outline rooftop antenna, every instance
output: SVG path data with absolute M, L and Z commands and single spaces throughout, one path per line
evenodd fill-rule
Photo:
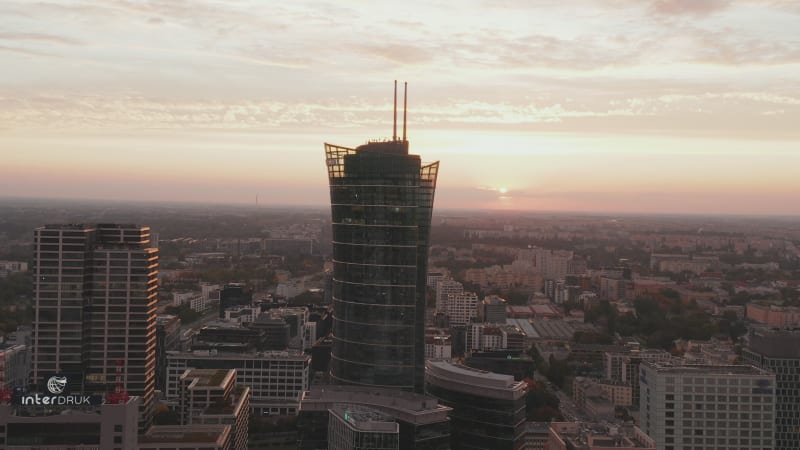
M 403 117 L 403 139 L 404 143 L 407 139 L 406 138 L 406 128 L 407 106 L 407 82 L 404 82 L 404 103 L 403 108 L 404 106 Z
M 395 80 L 394 83 L 394 107 L 393 112 L 394 116 L 393 129 L 393 141 L 397 141 L 397 80 Z

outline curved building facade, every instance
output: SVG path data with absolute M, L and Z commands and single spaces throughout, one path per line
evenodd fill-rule
M 451 426 L 451 449 L 491 449 L 520 450 L 524 448 L 526 387 L 524 382 L 515 381 L 513 376 L 489 372 L 443 361 L 428 361 L 428 369 L 426 375 L 426 394 L 438 399 L 441 404 L 453 408 L 450 414 Z
M 423 165 L 419 156 L 408 154 L 408 141 L 393 140 L 388 142 L 372 142 L 354 149 L 325 144 L 331 201 L 333 241 L 333 302 L 334 306 L 331 360 L 331 376 L 336 383 L 397 389 L 422 392 L 424 388 L 424 320 L 428 249 L 433 201 L 439 162 Z

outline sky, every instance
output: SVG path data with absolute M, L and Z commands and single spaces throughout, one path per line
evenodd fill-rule
M 323 142 L 349 147 L 392 136 L 392 81 L 409 82 L 408 137 L 412 152 L 440 164 L 436 208 L 482 208 L 507 210 L 672 213 L 800 214 L 800 2 L 793 0 L 441 0 L 393 2 L 379 0 L 293 1 L 122 0 L 62 1 L 2 0 L 0 12 L 0 196 L 235 203 L 323 205 L 329 202 Z

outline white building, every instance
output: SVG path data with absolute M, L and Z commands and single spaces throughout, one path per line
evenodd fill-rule
M 444 302 L 442 310 L 448 317 L 451 326 L 456 326 L 463 327 L 467 325 L 471 318 L 477 317 L 478 307 L 478 297 L 476 293 L 470 292 L 459 292 L 461 293 L 449 294 Z
M 310 355 L 281 351 L 254 353 L 220 353 L 212 351 L 176 352 L 167 352 L 167 384 L 166 395 L 167 399 L 177 399 L 180 395 L 180 377 L 189 368 L 210 369 L 237 369 L 237 383 L 250 388 L 250 405 L 254 416 L 271 415 L 297 415 L 302 392 L 309 388 Z
M 29 382 L 28 378 L 31 367 L 31 355 L 28 347 L 20 344 L 8 345 L 0 343 L 0 389 L 6 388 L 10 390 L 16 387 L 27 387 Z
M 436 288 L 436 310 L 445 312 L 444 308 L 448 297 L 451 294 L 461 293 L 464 291 L 461 283 L 451 279 L 442 279 L 438 284 Z
M 452 356 L 452 338 L 449 334 L 439 333 L 432 333 L 426 332 L 425 341 L 425 356 L 427 360 L 451 360 Z
M 703 449 L 712 448 L 717 450 L 738 449 L 773 449 L 775 425 L 775 375 L 752 366 L 740 365 L 682 365 L 670 362 L 647 362 L 640 365 L 640 417 L 641 429 L 655 440 L 659 450 Z
M 28 263 L 19 261 L 4 261 L 0 261 L 0 278 L 7 277 L 10 273 L 23 272 L 28 272 Z

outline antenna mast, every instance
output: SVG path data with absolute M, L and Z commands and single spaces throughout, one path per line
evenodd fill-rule
M 394 83 L 394 105 L 393 114 L 394 118 L 393 127 L 393 141 L 397 141 L 397 80 L 395 80 Z
M 403 115 L 403 139 L 404 143 L 407 139 L 406 138 L 406 128 L 407 106 L 407 82 L 404 82 L 404 103 L 403 108 L 404 106 Z

